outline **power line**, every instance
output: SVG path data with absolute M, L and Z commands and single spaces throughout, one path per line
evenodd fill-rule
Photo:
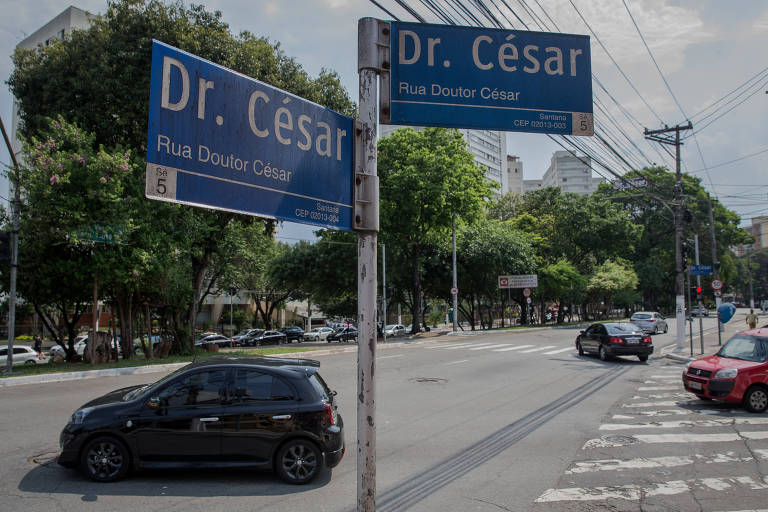
M 714 165 L 707 168 L 712 169 L 723 166 L 740 161 L 756 156 L 760 154 L 768 152 L 768 148 L 767 148 L 760 151 L 747 155 L 731 160 Z M 694 174 L 705 170 L 707 169 L 696 169 L 698 170 L 688 171 L 688 174 Z

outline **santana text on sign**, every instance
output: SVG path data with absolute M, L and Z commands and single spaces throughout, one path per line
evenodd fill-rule
M 337 229 L 352 230 L 353 190 L 353 120 L 323 107 L 154 40 L 153 46 L 145 195 L 149 198 L 255 215 Z
M 412 23 L 392 22 L 390 45 L 391 56 L 390 105 L 381 106 L 383 123 L 413 125 L 454 127 L 576 135 L 593 135 L 590 44 L 588 36 Z

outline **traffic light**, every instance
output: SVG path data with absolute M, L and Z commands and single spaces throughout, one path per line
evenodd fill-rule
M 0 231 L 0 265 L 10 265 L 10 255 L 11 249 L 10 236 L 10 232 Z
M 699 299 L 701 298 L 702 288 L 701 286 L 698 286 L 696 287 L 697 299 Z
M 686 271 L 687 267 L 687 261 L 689 253 L 689 249 L 688 245 L 686 241 L 681 242 L 681 265 L 682 271 Z

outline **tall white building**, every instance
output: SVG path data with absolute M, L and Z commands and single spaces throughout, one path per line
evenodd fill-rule
M 506 170 L 507 174 L 508 191 L 523 195 L 525 191 L 524 187 L 523 170 L 523 161 L 517 156 L 508 155 L 506 160 L 507 162 Z
M 56 40 L 61 40 L 75 29 L 87 29 L 93 16 L 78 8 L 71 6 L 17 44 L 16 48 L 34 49 L 41 45 L 48 46 Z M 18 133 L 20 125 L 20 112 L 18 102 L 14 99 L 13 111 L 11 144 L 17 160 L 21 159 L 22 144 L 18 137 Z M 10 185 L 7 179 L 3 177 L 0 189 L 6 193 L 5 197 L 10 198 L 11 194 Z
M 599 184 L 605 181 L 603 178 L 593 178 L 592 174 L 590 157 L 580 155 L 575 157 L 571 152 L 565 151 L 556 151 L 552 156 L 550 165 L 542 179 L 542 187 L 558 187 L 564 192 L 569 192 L 579 194 L 590 194 L 596 191 Z
M 498 184 L 494 195 L 502 195 L 509 192 L 510 188 L 507 167 L 506 132 L 485 130 L 458 129 L 467 144 L 467 149 L 473 154 L 475 161 L 483 170 L 487 180 Z M 384 138 L 403 126 L 389 125 L 379 125 L 379 136 Z M 411 127 L 417 130 L 424 129 L 421 127 Z

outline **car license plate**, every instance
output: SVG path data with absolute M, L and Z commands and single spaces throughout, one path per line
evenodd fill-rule
M 688 386 L 692 389 L 701 390 L 702 388 L 702 384 L 696 381 L 690 380 L 688 380 Z
M 638 344 L 640 341 L 640 339 L 638 338 L 628 338 L 627 340 L 628 344 Z

